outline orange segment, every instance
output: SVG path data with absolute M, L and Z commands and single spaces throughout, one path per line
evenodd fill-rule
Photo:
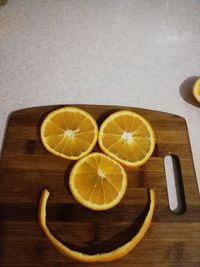
M 200 77 L 195 83 L 193 89 L 193 94 L 196 100 L 200 103 Z
M 55 249 L 63 255 L 71 258 L 78 261 L 87 262 L 106 262 L 115 260 L 124 256 L 130 252 L 142 239 L 149 228 L 153 217 L 155 206 L 155 193 L 153 189 L 150 189 L 150 204 L 147 215 L 141 227 L 136 235 L 130 239 L 130 241 L 114 250 L 106 253 L 100 253 L 92 255 L 85 254 L 71 249 L 66 246 L 55 237 L 53 235 L 50 231 L 46 223 L 46 206 L 48 198 L 50 194 L 48 190 L 44 189 L 42 192 L 40 199 L 38 215 L 38 220 L 41 228 L 51 244 L 55 247 Z
M 119 163 L 107 156 L 101 153 L 91 153 L 77 162 L 72 169 L 70 174 L 69 183 L 70 189 L 75 199 L 83 205 L 91 209 L 98 210 L 103 210 L 111 208 L 118 204 L 124 195 L 126 191 L 127 185 L 127 175 L 123 167 Z
M 98 129 L 97 124 L 93 117 L 88 113 L 81 109 L 74 107 L 65 107 L 56 110 L 50 113 L 44 120 L 41 126 L 41 139 L 43 144 L 47 150 L 57 156 L 59 156 L 67 159 L 76 160 L 88 154 L 92 150 L 96 143 L 98 134 Z
M 115 159 L 126 166 L 135 167 L 141 166 L 143 164 L 149 159 L 153 152 L 155 145 L 155 139 L 153 130 L 151 126 L 147 120 L 140 115 L 136 113 L 126 110 L 125 110 L 114 113 L 107 118 L 102 124 L 99 131 L 99 137 L 98 141 L 100 146 L 104 153 Z

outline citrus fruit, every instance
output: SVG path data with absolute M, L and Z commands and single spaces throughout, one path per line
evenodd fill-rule
M 82 109 L 70 106 L 58 109 L 54 111 L 47 115 L 43 122 L 41 126 L 41 139 L 43 144 L 47 150 L 55 155 L 63 158 L 72 160 L 76 160 L 88 154 L 92 150 L 96 143 L 98 136 L 98 129 L 97 124 L 94 118 L 88 113 Z
M 69 186 L 72 193 L 74 197 L 78 202 L 87 207 L 94 210 L 103 210 L 111 208 L 118 204 L 124 195 L 126 191 L 127 185 L 127 176 L 126 172 L 122 166 L 117 162 L 109 157 L 101 153 L 96 152 L 88 155 L 76 162 L 72 169 L 70 173 L 69 182 Z
M 46 207 L 48 198 L 50 194 L 48 190 L 44 189 L 41 194 L 39 205 L 38 218 L 39 223 L 41 228 L 46 236 L 50 242 L 55 248 L 55 249 L 63 255 L 79 261 L 86 262 L 103 262 L 115 260 L 128 254 L 141 240 L 149 228 L 153 217 L 155 206 L 155 193 L 153 189 L 150 189 L 150 203 L 147 215 L 141 227 L 138 232 L 130 241 L 118 248 L 109 252 L 96 254 L 91 255 L 82 253 L 78 251 L 70 249 L 66 246 L 53 235 L 50 231 L 46 223 Z
M 193 89 L 193 94 L 196 100 L 200 103 L 200 77 L 195 83 Z
M 108 155 L 121 163 L 126 166 L 133 167 L 138 167 L 145 163 L 149 159 L 153 152 L 155 145 L 155 138 L 153 130 L 149 122 L 144 118 L 140 115 L 134 112 L 126 110 L 122 110 L 112 114 L 104 120 L 99 130 L 99 136 L 98 140 L 100 148 Z

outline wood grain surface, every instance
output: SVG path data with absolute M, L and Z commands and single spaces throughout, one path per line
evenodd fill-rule
M 99 125 L 112 112 L 122 109 L 127 109 L 135 111 L 142 115 L 152 124 L 156 138 L 156 146 L 152 158 L 143 166 L 134 170 L 128 170 L 128 187 L 127 192 L 120 204 L 110 210 L 97 212 L 83 207 L 74 200 L 68 188 L 68 176 L 73 163 L 50 154 L 41 144 L 39 133 L 41 122 L 49 112 L 62 106 L 51 106 L 32 108 L 16 111 L 11 114 L 8 123 L 1 157 L 0 174 L 0 266 L 38 266 L 68 266 L 77 267 L 90 265 L 83 263 L 76 262 L 59 254 L 46 239 L 37 222 L 37 209 L 41 190 L 46 186 L 51 192 L 47 207 L 47 224 L 54 235 L 70 247 L 83 252 L 92 253 L 109 251 L 128 241 L 137 231 L 141 225 L 147 210 L 148 200 L 147 186 L 156 190 L 156 208 L 152 224 L 144 239 L 139 243 L 135 249 L 126 256 L 114 262 L 106 263 L 90 264 L 96 267 L 103 266 L 127 266 L 181 267 L 185 266 L 192 267 L 200 266 L 200 203 L 186 123 L 184 119 L 178 116 L 161 112 L 147 110 L 135 108 L 108 106 L 95 106 L 77 105 L 90 113 L 97 121 Z M 163 157 L 169 153 L 176 154 L 180 161 L 186 205 L 186 211 L 180 215 L 176 215 L 170 211 L 169 206 Z M 94 150 L 99 151 L 97 145 Z

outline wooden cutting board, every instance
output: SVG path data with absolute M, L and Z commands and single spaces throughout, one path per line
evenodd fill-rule
M 115 207 L 109 210 L 101 212 L 92 211 L 78 204 L 71 195 L 68 186 L 68 177 L 72 162 L 58 158 L 46 151 L 41 143 L 39 133 L 41 122 L 48 113 L 61 106 L 52 106 L 32 108 L 16 111 L 11 114 L 8 123 L 2 153 L 0 167 L 0 266 L 74 266 L 72 267 L 86 266 L 90 264 L 76 262 L 59 254 L 46 239 L 37 222 L 37 207 L 42 188 L 47 187 L 51 193 L 47 208 L 47 221 L 50 229 L 56 237 L 74 249 L 89 253 L 102 252 L 111 250 L 128 241 L 136 233 L 144 218 L 148 201 L 147 187 L 153 187 L 156 192 L 156 208 L 151 227 L 143 239 L 131 253 L 115 262 L 92 264 L 96 267 L 103 266 L 136 266 L 161 267 L 165 266 L 176 267 L 200 267 L 200 202 L 186 123 L 184 119 L 178 116 L 166 113 L 135 108 L 108 106 L 95 106 L 77 105 L 94 116 L 99 125 L 112 112 L 122 109 L 132 110 L 144 116 L 153 126 L 156 137 L 156 146 L 152 158 L 142 167 L 128 172 L 128 190 L 123 200 Z M 168 153 L 176 154 L 180 162 L 186 206 L 185 212 L 180 215 L 174 214 L 169 208 L 166 180 L 163 159 Z

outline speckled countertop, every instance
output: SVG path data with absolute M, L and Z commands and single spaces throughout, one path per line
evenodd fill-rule
M 7 117 L 11 111 L 27 107 L 66 103 L 103 104 L 124 105 L 170 112 L 184 117 L 187 121 L 197 176 L 200 184 L 200 111 L 199 107 L 190 101 L 185 92 L 200 74 L 200 0 L 178 0 L 126 1 L 110 0 L 92 1 L 36 0 L 32 1 L 22 0 L 9 0 L 7 4 L 0 7 L 0 139 L 1 144 L 5 128 Z

